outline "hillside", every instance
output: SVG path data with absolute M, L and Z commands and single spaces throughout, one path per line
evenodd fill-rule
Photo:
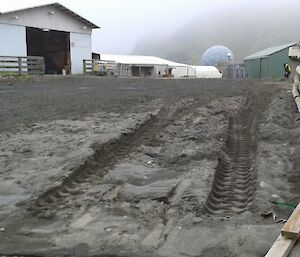
M 283 3 L 270 4 L 263 6 L 260 5 L 246 4 L 231 6 L 226 9 L 215 7 L 208 7 L 200 11 L 198 16 L 191 21 L 184 25 L 169 37 L 156 34 L 149 35 L 139 41 L 133 51 L 134 54 L 154 55 L 175 61 L 196 64 L 200 64 L 201 56 L 206 49 L 214 45 L 224 45 L 231 49 L 234 54 L 236 62 L 242 61 L 244 57 L 268 47 L 296 41 L 300 41 L 300 21 L 298 9 L 298 4 L 294 1 Z M 295 9 L 290 7 L 295 5 Z

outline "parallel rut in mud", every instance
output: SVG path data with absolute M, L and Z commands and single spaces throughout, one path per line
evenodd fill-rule
M 206 211 L 212 214 L 220 214 L 241 213 L 249 209 L 252 205 L 254 200 L 256 188 L 256 178 L 257 174 L 255 166 L 257 146 L 256 137 L 256 122 L 257 118 L 254 113 L 250 113 L 248 108 L 244 108 L 235 115 L 229 118 L 229 126 L 226 144 L 224 146 L 221 151 L 218 164 L 215 175 L 213 185 L 205 206 Z
M 84 164 L 72 172 L 71 175 L 64 179 L 60 185 L 49 190 L 36 199 L 29 209 L 32 213 L 37 213 L 48 210 L 63 209 L 67 207 L 70 207 L 79 194 L 83 193 L 93 186 L 101 183 L 103 176 L 108 173 L 111 168 L 131 153 L 135 151 L 138 146 L 143 145 L 155 145 L 158 141 L 156 134 L 160 132 L 173 118 L 184 114 L 189 108 L 189 104 L 185 104 L 185 108 L 173 106 L 172 108 L 163 107 L 157 115 L 153 115 L 147 120 L 131 132 L 126 134 L 122 134 L 118 139 L 113 140 L 98 147 L 95 147 L 95 154 L 87 159 Z

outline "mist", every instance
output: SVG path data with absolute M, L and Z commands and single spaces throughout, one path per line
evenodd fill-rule
M 88 0 L 84 1 L 78 0 L 59 0 L 60 3 L 75 12 L 101 27 L 99 30 L 94 30 L 92 38 L 92 47 L 94 52 L 117 54 L 129 54 L 133 53 L 144 54 L 153 54 L 179 61 L 193 61 L 191 49 L 200 48 L 198 55 L 206 47 L 215 42 L 220 44 L 228 42 L 227 36 L 237 41 L 243 25 L 244 30 L 253 30 L 253 24 L 258 27 L 262 27 L 270 23 L 270 19 L 277 19 L 276 23 L 286 22 L 293 24 L 294 20 L 289 13 L 294 12 L 293 9 L 297 9 L 297 0 L 264 1 L 254 0 L 249 1 L 239 0 L 176 0 L 143 0 L 121 0 L 99 1 Z M 13 0 L 1 3 L 0 12 L 4 12 L 53 2 L 42 0 Z M 259 39 L 251 38 L 247 40 L 257 41 Z M 224 36 L 227 30 L 230 35 Z M 290 16 L 287 22 L 285 16 Z M 223 22 L 227 26 L 221 26 Z M 284 33 L 283 30 L 277 33 Z
M 169 36 L 160 39 L 160 34 L 150 34 L 139 41 L 133 51 L 134 54 L 155 55 L 175 61 L 198 65 L 200 65 L 201 56 L 206 49 L 214 45 L 224 45 L 232 50 L 236 62 L 242 62 L 246 56 L 269 47 L 294 42 L 300 41 L 300 19 L 298 19 L 298 0 L 276 1 L 267 1 L 261 2 L 257 0 L 251 1 L 227 1 L 222 3 L 214 2 L 205 6 L 189 21 L 184 24 Z
M 175 31 L 191 19 L 196 16 L 199 11 L 207 4 L 205 0 L 188 0 L 184 1 L 160 0 L 143 1 L 139 0 L 118 0 L 100 1 L 88 0 L 84 1 L 78 0 L 58 0 L 60 4 L 65 6 L 80 15 L 101 27 L 101 30 L 94 30 L 92 38 L 93 51 L 104 53 L 112 53 L 127 54 L 131 53 L 137 42 L 142 38 L 149 34 L 156 33 L 160 35 L 169 34 Z M 36 0 L 11 0 L 0 4 L 0 12 L 4 12 L 19 9 L 51 3 L 54 1 Z M 214 0 L 220 2 L 220 0 Z

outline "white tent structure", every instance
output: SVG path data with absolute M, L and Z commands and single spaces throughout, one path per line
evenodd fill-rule
M 175 66 L 172 71 L 172 75 L 173 74 L 175 78 L 185 77 L 204 78 L 222 78 L 222 75 L 216 67 L 212 66 L 195 66 L 185 65 L 183 66 Z
M 222 78 L 222 74 L 219 71 L 215 66 L 192 66 L 193 68 L 196 72 L 196 77 L 201 78 Z
M 125 77 L 131 77 L 129 76 L 138 77 L 145 77 L 156 78 L 163 77 L 167 72 L 171 72 L 171 75 L 175 78 L 222 78 L 222 75 L 216 67 L 212 66 L 195 66 L 179 63 L 174 62 L 164 59 L 158 57 L 150 56 L 128 55 L 121 55 L 101 54 L 101 61 L 108 62 L 114 62 L 120 65 L 121 69 L 126 69 L 127 72 L 121 71 L 120 74 L 126 74 Z

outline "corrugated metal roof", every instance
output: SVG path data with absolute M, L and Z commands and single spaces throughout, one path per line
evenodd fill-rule
M 64 12 L 68 15 L 78 20 L 84 24 L 88 27 L 93 29 L 97 29 L 100 28 L 100 27 L 91 22 L 79 15 L 69 9 L 65 7 L 59 3 L 56 2 L 54 3 L 32 7 L 16 10 L 11 11 L 7 12 L 0 13 L 0 15 L 8 14 L 12 13 L 25 11 L 37 8 L 45 7 L 50 6 L 54 7 Z
M 254 54 L 248 56 L 243 60 L 249 60 L 265 58 L 271 55 L 284 49 L 292 46 L 298 43 L 299 42 L 292 42 L 294 43 L 290 43 L 278 46 L 271 47 L 263 50 Z

